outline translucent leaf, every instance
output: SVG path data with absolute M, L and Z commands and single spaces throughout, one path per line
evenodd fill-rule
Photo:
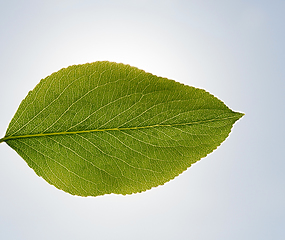
M 121 194 L 129 194 L 143 191 L 165 183 L 186 170 L 193 163 L 204 157 L 215 149 L 224 141 L 229 134 L 233 125 L 243 114 L 232 111 L 222 102 L 212 95 L 203 90 L 187 86 L 166 78 L 158 77 L 128 65 L 106 62 L 95 62 L 95 63 L 71 66 L 54 73 L 41 81 L 28 95 L 21 103 L 7 130 L 6 135 L 0 142 L 4 141 L 19 154 L 36 173 L 51 184 L 73 195 L 88 196 L 95 196 L 112 193 Z

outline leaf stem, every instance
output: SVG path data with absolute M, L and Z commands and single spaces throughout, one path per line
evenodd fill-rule
M 1 143 L 5 141 L 3 137 L 2 139 L 1 137 L 0 142 Z

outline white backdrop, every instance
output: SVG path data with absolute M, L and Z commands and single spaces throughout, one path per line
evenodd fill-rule
M 285 112 L 284 104 L 285 76 L 285 1 L 223 0 L 106 0 L 102 1 L 72 0 L 25 0 L 0 0 L 0 138 L 4 136 L 9 123 L 23 98 L 41 79 L 62 68 L 75 64 L 105 60 L 120 62 L 138 67 L 154 74 L 207 90 L 222 100 L 232 109 L 246 114 L 233 128 L 229 138 L 214 152 L 165 185 L 143 193 L 126 196 L 112 194 L 93 198 L 85 198 L 72 196 L 55 188 L 37 176 L 17 154 L 4 143 L 0 144 L 0 239 L 10 240 L 55 240 L 68 239 L 72 240 L 91 239 L 109 240 L 113 239 L 216 240 L 250 240 L 285 239 L 285 165 L 284 156 L 285 130 L 284 126 Z

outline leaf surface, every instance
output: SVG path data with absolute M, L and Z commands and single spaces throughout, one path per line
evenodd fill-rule
M 43 79 L 27 96 L 22 102 L 10 123 L 5 136 L 0 141 L 4 141 L 18 153 L 37 174 L 56 187 L 74 195 L 85 196 L 95 196 L 113 193 L 120 194 L 129 194 L 143 191 L 165 183 L 184 171 L 194 163 L 218 147 L 226 138 L 229 134 L 233 125 L 243 114 L 232 111 L 221 101 L 206 91 L 181 84 L 172 80 L 152 75 L 129 65 L 107 62 L 97 62 L 80 65 L 75 65 L 60 70 Z

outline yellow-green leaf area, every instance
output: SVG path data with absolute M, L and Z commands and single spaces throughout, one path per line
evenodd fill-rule
M 218 147 L 228 136 L 233 125 L 243 114 L 232 111 L 220 100 L 203 90 L 181 84 L 175 81 L 153 75 L 137 68 L 122 64 L 105 61 L 72 66 L 60 70 L 43 79 L 27 96 L 22 102 L 10 123 L 5 137 L 0 141 L 4 141 L 18 153 L 37 174 L 56 187 L 74 195 L 85 196 L 95 196 L 113 193 L 120 194 L 129 194 L 143 191 L 165 183 L 177 176 L 197 161 Z

